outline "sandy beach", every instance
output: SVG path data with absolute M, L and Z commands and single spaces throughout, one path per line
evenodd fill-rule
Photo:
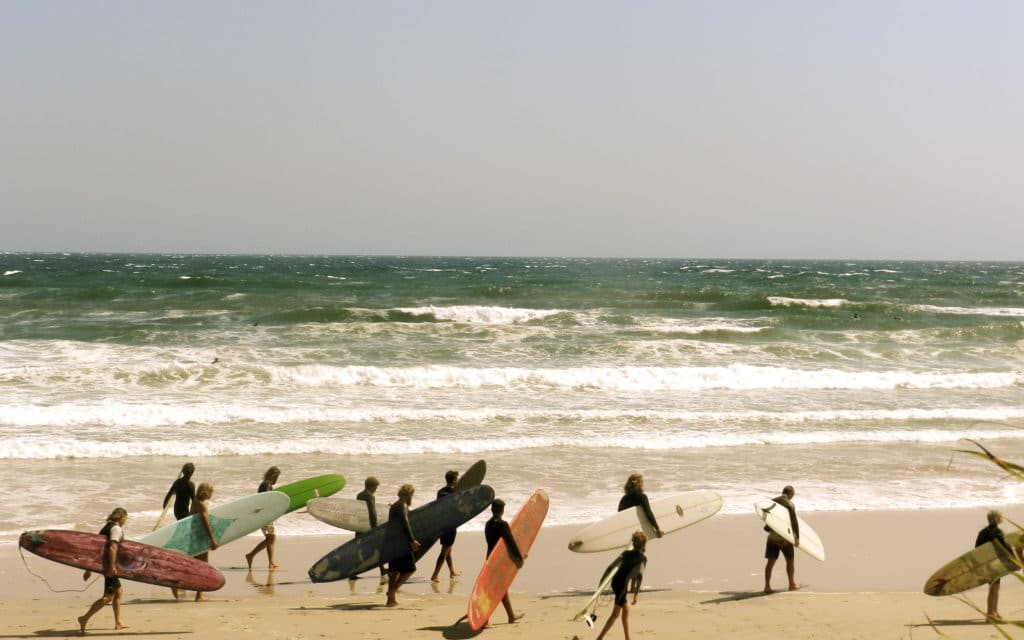
M 639 638 L 938 638 L 928 619 L 953 638 L 1001 637 L 967 604 L 955 598 L 931 598 L 920 592 L 925 578 L 940 565 L 971 547 L 975 533 L 984 523 L 984 508 L 966 510 L 817 512 L 802 514 L 824 539 L 829 556 L 823 563 L 798 553 L 797 579 L 804 586 L 800 592 L 762 595 L 763 535 L 754 516 L 723 515 L 650 544 L 643 594 L 631 615 L 632 635 Z M 258 539 L 250 536 L 214 552 L 212 560 L 226 575 L 228 584 L 204 603 L 171 600 L 168 590 L 126 582 L 123 619 L 132 628 L 114 632 L 110 610 L 101 611 L 93 620 L 88 635 L 105 636 L 157 635 L 172 638 L 311 638 L 350 635 L 361 638 L 465 638 L 477 636 L 460 620 L 486 548 L 480 531 L 461 532 L 454 551 L 461 577 L 434 584 L 428 580 L 437 552 L 430 552 L 399 596 L 400 607 L 386 610 L 383 593 L 374 574 L 356 581 L 312 585 L 305 574 L 311 563 L 348 537 L 283 537 L 278 544 L 279 570 L 268 572 L 264 555 L 256 560 L 252 573 L 246 571 L 243 555 Z M 527 617 L 510 626 L 499 609 L 492 628 L 480 633 L 492 638 L 593 638 L 598 631 L 569 619 L 581 607 L 614 553 L 576 554 L 566 550 L 567 541 L 578 527 L 545 527 L 510 593 L 515 607 Z M 79 572 L 26 554 L 24 563 L 16 547 L 6 545 L 0 553 L 0 594 L 5 604 L 5 638 L 77 635 L 76 619 L 100 593 L 96 583 L 84 591 Z M 1024 586 L 1009 578 L 1003 584 L 1001 611 L 1012 620 L 1024 619 Z M 972 602 L 984 606 L 984 588 L 966 593 Z M 777 566 L 774 587 L 784 588 L 784 569 Z M 600 624 L 611 611 L 610 601 L 599 607 Z M 620 625 L 608 637 L 622 637 Z

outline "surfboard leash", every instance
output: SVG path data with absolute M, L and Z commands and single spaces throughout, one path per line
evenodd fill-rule
M 79 592 L 83 592 L 87 590 L 99 580 L 99 576 L 95 577 L 92 581 L 87 583 L 82 589 L 55 589 L 46 578 L 36 573 L 30 569 L 24 554 L 24 550 L 19 544 L 19 553 L 27 572 L 40 580 L 54 593 Z

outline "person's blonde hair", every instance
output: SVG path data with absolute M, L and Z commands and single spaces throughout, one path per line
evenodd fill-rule
M 213 485 L 207 482 L 202 482 L 198 487 L 196 493 L 196 499 L 199 501 L 204 501 L 209 499 L 212 497 L 213 489 Z
M 411 498 L 414 494 L 414 485 L 407 483 L 400 486 L 397 495 L 402 498 L 409 497 Z
M 990 525 L 996 525 L 1000 524 L 1003 520 L 1003 515 L 1000 511 L 996 510 L 992 510 L 987 513 L 987 519 Z
M 632 534 L 631 541 L 634 550 L 644 552 L 648 538 L 643 531 L 638 530 Z
M 107 519 L 108 522 L 115 522 L 123 517 L 127 517 L 128 514 L 125 508 L 120 507 L 116 507 L 110 514 Z

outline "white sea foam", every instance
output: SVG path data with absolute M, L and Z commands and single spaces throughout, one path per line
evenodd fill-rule
M 466 305 L 464 306 L 433 306 L 406 308 L 400 308 L 399 311 L 415 315 L 431 315 L 439 320 L 461 323 L 478 324 L 517 324 L 541 319 L 554 315 L 566 312 L 559 309 L 537 309 Z
M 936 313 L 958 315 L 979 315 L 1001 317 L 1024 317 L 1024 308 L 1012 307 L 950 307 L 930 305 L 909 305 L 908 310 L 916 312 Z
M 683 319 L 661 318 L 650 321 L 638 321 L 636 328 L 653 332 L 664 333 L 681 333 L 693 335 L 714 332 L 757 333 L 769 330 L 774 323 L 771 319 L 735 320 L 724 318 L 708 317 L 696 319 Z
M 23 273 L 23 271 L 19 270 L 6 270 L 3 275 L 5 276 L 9 276 L 21 273 Z
M 776 306 L 790 307 L 795 306 L 803 306 L 813 308 L 837 308 L 846 305 L 849 301 L 841 298 L 831 299 L 810 299 L 794 298 L 778 296 L 769 296 L 767 299 L 771 305 Z

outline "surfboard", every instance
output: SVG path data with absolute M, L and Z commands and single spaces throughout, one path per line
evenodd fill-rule
M 274 490 L 283 493 L 289 497 L 290 501 L 287 511 L 289 513 L 307 505 L 308 501 L 314 498 L 331 496 L 341 490 L 346 485 L 344 476 L 337 474 L 328 474 L 313 477 L 273 488 Z
M 656 540 L 655 530 L 639 507 L 632 507 L 585 527 L 569 541 L 569 549 L 576 552 L 587 553 L 598 552 L 621 548 L 629 544 L 632 534 L 639 529 L 644 531 L 650 540 Z M 659 499 L 650 502 L 651 510 L 665 535 L 693 525 L 716 514 L 722 508 L 722 497 L 715 492 L 708 490 L 697 490 Z
M 788 542 L 795 543 L 788 511 L 785 507 L 773 501 L 763 501 L 755 504 L 755 512 L 765 525 Z M 798 516 L 797 518 L 800 532 L 800 544 L 797 548 L 818 560 L 824 561 L 826 556 L 822 541 L 814 529 Z
M 313 582 L 326 582 L 349 578 L 410 553 L 408 540 L 399 522 L 386 522 L 334 549 L 311 566 L 307 573 Z M 445 532 L 455 529 L 485 510 L 494 499 L 493 489 L 485 484 L 458 491 L 440 500 L 436 500 L 409 512 L 410 525 L 417 538 L 424 547 Z
M 170 496 L 167 500 L 151 531 L 156 531 L 163 525 L 163 521 L 170 509 L 174 501 L 174 496 Z
M 924 593 L 933 596 L 952 595 L 979 586 L 987 584 L 1018 569 L 1012 549 L 1024 541 L 1024 532 L 1016 531 L 1004 535 L 1011 551 L 993 541 L 975 548 L 961 555 L 944 565 L 929 577 L 924 586 Z
M 268 491 L 243 497 L 211 508 L 208 515 L 213 532 L 218 544 L 223 545 L 255 531 L 276 519 L 285 513 L 290 503 L 289 497 L 277 491 Z M 210 550 L 210 540 L 200 519 L 193 515 L 163 527 L 139 539 L 138 542 L 176 551 L 191 556 Z
M 119 545 L 116 564 L 119 577 L 148 584 L 197 591 L 216 591 L 225 585 L 225 578 L 216 568 L 207 563 L 176 552 L 124 539 Z M 76 531 L 58 530 L 38 530 L 23 532 L 18 540 L 21 547 L 40 557 L 69 566 L 90 571 L 102 576 L 103 568 L 103 555 L 107 536 Z
M 597 601 L 599 597 L 609 589 L 616 573 L 621 565 L 622 561 L 620 556 L 612 565 L 600 583 L 597 589 L 580 610 L 575 615 L 571 620 L 577 621 L 587 614 L 588 609 Z
M 371 529 L 366 501 L 349 498 L 336 497 L 328 498 L 311 498 L 306 505 L 310 514 L 324 523 L 346 530 L 363 533 Z M 457 489 L 466 489 L 481 484 L 486 474 L 486 464 L 484 460 L 479 460 L 468 468 L 466 472 L 461 474 L 456 486 Z M 389 504 L 383 505 L 377 504 L 377 525 L 384 524 L 388 518 Z
M 512 558 L 504 540 L 499 540 L 482 567 L 470 595 L 467 617 L 472 630 L 477 631 L 485 625 L 510 587 L 519 569 Z M 549 498 L 543 490 L 537 490 L 527 501 L 509 523 L 512 534 L 521 552 L 527 554 L 538 534 L 549 509 Z

